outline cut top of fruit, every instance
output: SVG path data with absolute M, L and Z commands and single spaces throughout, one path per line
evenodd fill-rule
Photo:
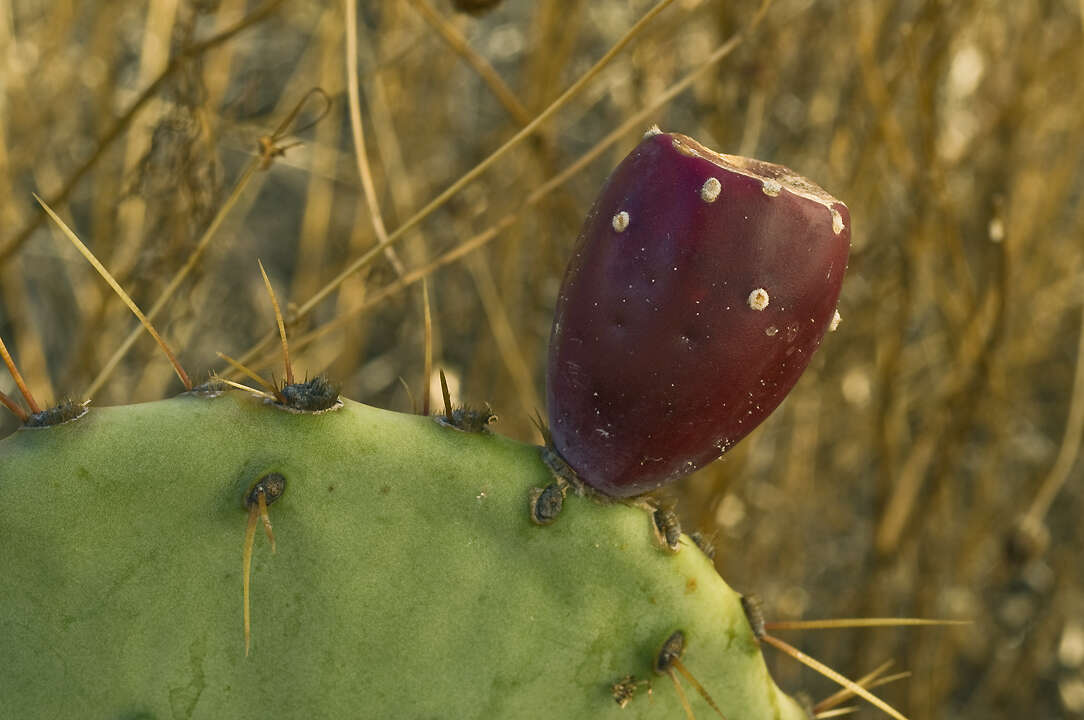
M 585 222 L 559 294 L 551 340 L 547 382 L 549 418 L 554 445 L 585 482 L 607 495 L 631 496 L 652 490 L 712 461 L 763 421 L 796 383 L 834 317 L 849 250 L 850 224 L 848 208 L 816 185 L 781 165 L 717 153 L 681 134 L 652 133 L 613 171 Z

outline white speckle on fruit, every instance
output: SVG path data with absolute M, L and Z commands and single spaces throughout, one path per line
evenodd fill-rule
M 644 139 L 652 137 L 661 134 L 662 132 L 657 124 L 650 126 L 650 128 L 644 133 L 643 137 Z
M 779 195 L 782 189 L 782 184 L 777 180 L 769 178 L 762 181 L 762 190 L 764 194 L 774 198 Z
M 721 183 L 716 177 L 709 177 L 704 183 L 700 190 L 700 196 L 703 201 L 707 203 L 711 203 L 715 201 L 721 192 Z
M 831 211 L 833 232 L 837 235 L 841 233 L 844 227 L 842 215 L 837 209 L 832 208 Z
M 829 326 L 829 331 L 834 333 L 837 329 L 842 319 L 838 309 L 834 311 L 834 314 Z
M 757 311 L 762 311 L 767 308 L 769 301 L 769 296 L 767 292 L 764 288 L 757 288 L 750 293 L 748 297 L 747 302 L 750 308 Z
M 625 211 L 620 211 L 612 217 L 612 226 L 616 232 L 623 232 L 629 226 L 630 220 L 629 214 Z
M 769 325 L 765 330 L 766 335 L 770 337 L 775 336 L 778 332 L 778 328 L 773 325 Z

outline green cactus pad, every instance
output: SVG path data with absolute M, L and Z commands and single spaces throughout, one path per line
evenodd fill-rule
M 0 443 L 0 657 L 0 695 L 8 717 L 171 718 L 685 718 L 671 678 L 652 673 L 654 657 L 675 629 L 687 635 L 683 661 L 731 720 L 805 720 L 805 711 L 773 685 L 738 599 L 688 537 L 674 556 L 658 548 L 647 512 L 570 495 L 557 522 L 544 528 L 528 520 L 529 491 L 551 481 L 537 449 L 487 433 L 463 433 L 423 417 L 385 412 L 345 400 L 344 408 L 322 414 L 291 414 L 238 392 L 212 398 L 189 395 L 150 404 L 94 409 L 76 422 L 45 429 L 22 429 Z M 252 650 L 246 659 L 242 626 L 242 546 L 248 515 L 242 501 L 251 484 L 270 471 L 286 476 L 285 492 L 271 508 L 278 553 L 257 529 L 252 576 Z M 622 710 L 613 700 L 611 686 L 627 675 L 650 680 Z M 715 714 L 684 679 L 689 703 L 701 719 Z

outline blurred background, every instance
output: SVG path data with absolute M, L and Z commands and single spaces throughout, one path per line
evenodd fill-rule
M 263 344 L 275 323 L 256 261 L 261 258 L 285 306 L 298 373 L 328 373 L 350 398 L 405 412 L 420 407 L 425 388 L 422 277 L 431 298 L 434 365 L 446 369 L 456 399 L 495 408 L 500 433 L 537 443 L 530 416 L 543 407 L 546 347 L 557 289 L 580 223 L 608 172 L 652 124 L 694 136 L 711 148 L 789 165 L 849 204 L 853 220 L 853 251 L 840 305 L 842 326 L 826 340 L 797 388 L 767 422 L 723 458 L 670 491 L 687 529 L 714 535 L 720 572 L 738 590 L 760 594 L 769 620 L 895 616 L 972 619 L 971 627 L 778 631 L 778 635 L 854 678 L 889 660 L 912 676 L 876 691 L 912 718 L 1084 718 L 1084 493 L 1077 456 L 1084 417 L 1082 310 L 1084 295 L 1084 3 L 1073 0 L 774 0 L 759 20 L 755 1 L 675 0 L 653 17 L 597 75 L 584 75 L 653 5 L 643 0 L 505 0 L 479 16 L 458 12 L 448 0 L 360 0 L 352 24 L 341 3 L 223 0 L 5 1 L 0 7 L 0 329 L 38 398 L 112 404 L 160 399 L 182 389 L 171 369 L 119 300 L 43 217 L 30 193 L 49 200 L 146 310 L 158 304 L 157 325 L 193 375 L 226 368 L 216 350 L 282 376 L 275 345 Z M 415 213 L 508 140 L 580 78 L 587 84 L 520 143 L 418 222 Z M 835 686 L 787 657 L 765 650 L 783 688 L 823 699 Z M 352 44 L 375 215 L 364 193 L 348 98 L 347 40 Z M 384 231 L 394 235 L 390 251 L 371 251 Z M 0 437 L 17 428 L 13 415 L 3 415 Z M 0 391 L 16 393 L 5 371 Z M 358 272 L 335 279 L 364 256 Z M 864 705 L 857 717 L 883 716 Z

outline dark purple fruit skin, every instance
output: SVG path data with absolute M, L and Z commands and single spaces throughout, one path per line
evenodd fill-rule
M 585 483 L 607 496 L 630 497 L 654 490 L 714 460 L 762 422 L 793 388 L 833 320 L 849 253 L 850 219 L 846 206 L 782 166 L 718 154 L 679 134 L 650 133 L 612 173 L 584 224 L 558 298 L 550 346 L 547 380 L 548 417 L 554 446 Z M 759 288 L 767 291 L 769 304 L 760 311 L 750 307 L 750 294 Z M 701 188 L 714 176 L 721 189 L 712 203 L 702 198 Z M 630 222 L 622 232 L 615 231 L 614 216 L 626 211 Z

